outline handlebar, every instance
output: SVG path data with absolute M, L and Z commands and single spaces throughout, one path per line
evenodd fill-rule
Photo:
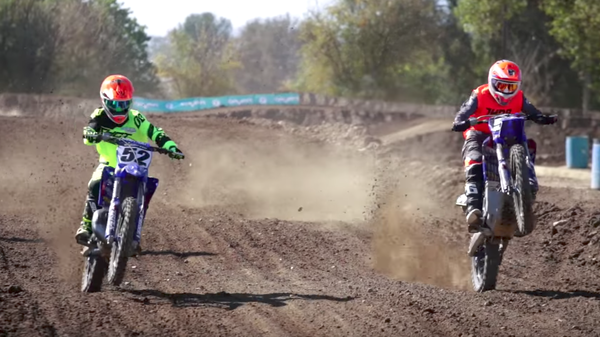
M 498 114 L 493 115 L 487 114 L 489 115 L 484 115 L 474 118 L 470 118 L 469 121 L 470 125 L 473 126 L 477 124 L 482 124 L 486 123 L 491 119 L 507 117 L 523 117 L 527 120 L 535 120 L 534 116 L 529 115 L 521 112 L 516 112 L 518 113 Z M 552 115 L 548 116 L 543 115 L 541 116 L 548 117 L 556 117 L 556 115 Z
M 473 117 L 463 121 L 453 123 L 452 131 L 459 132 L 463 132 L 476 125 L 488 123 L 492 120 L 499 118 L 505 118 L 509 117 L 511 118 L 518 117 L 533 121 L 539 124 L 554 124 L 557 120 L 557 115 L 538 115 L 534 116 L 520 112 L 515 113 L 493 114 L 489 114 L 476 117 Z
M 152 146 L 146 143 L 140 142 L 133 140 L 125 138 L 114 137 L 111 133 L 101 133 L 98 138 L 103 141 L 117 145 L 124 146 L 134 146 L 141 147 L 147 150 L 158 153 L 167 155 L 178 154 L 182 159 L 185 157 L 183 153 L 179 152 L 173 152 L 169 150 L 157 147 Z M 85 138 L 85 134 L 81 137 Z
M 491 114 L 479 116 L 475 118 L 470 118 L 469 120 L 471 125 L 482 124 L 486 123 L 491 119 L 499 118 L 504 117 L 524 117 L 528 120 L 532 120 L 530 116 L 521 112 L 517 112 L 519 113 L 501 114 L 497 114 L 491 115 Z

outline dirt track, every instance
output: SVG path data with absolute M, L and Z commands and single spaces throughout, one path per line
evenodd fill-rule
M 501 270 L 497 291 L 477 295 L 468 288 L 467 236 L 453 198 L 462 190 L 462 174 L 454 135 L 439 130 L 425 138 L 413 133 L 394 138 L 394 146 L 377 152 L 349 150 L 322 143 L 280 127 L 229 120 L 170 116 L 151 118 L 177 140 L 189 157 L 180 163 L 156 156 L 152 173 L 162 181 L 151 204 L 143 234 L 144 255 L 130 261 L 125 285 L 120 289 L 105 288 L 102 293 L 84 295 L 79 292 L 82 259 L 72 237 L 81 215 L 86 185 L 97 160 L 93 149 L 81 144 L 81 128 L 86 120 L 62 121 L 58 119 L 0 118 L 0 336 L 463 336 L 600 336 L 599 229 L 595 205 L 599 192 L 561 187 L 559 176 L 551 179 L 560 183 L 543 186 L 536 209 L 540 222 L 533 236 L 511 242 Z M 561 218 L 567 222 L 553 226 Z

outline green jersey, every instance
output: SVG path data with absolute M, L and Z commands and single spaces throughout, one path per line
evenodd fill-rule
M 159 147 L 166 149 L 177 148 L 176 143 L 168 137 L 164 131 L 150 123 L 143 114 L 136 110 L 130 109 L 128 113 L 128 120 L 122 125 L 118 125 L 110 120 L 102 108 L 98 108 L 91 114 L 91 118 L 88 124 L 88 127 L 99 133 L 110 132 L 114 137 L 128 138 L 136 141 L 148 143 L 150 139 L 156 143 Z M 115 168 L 117 162 L 116 153 L 117 149 L 117 145 L 102 141 L 98 143 L 90 143 L 84 137 L 84 144 L 89 145 L 95 145 L 99 155 L 99 162 Z

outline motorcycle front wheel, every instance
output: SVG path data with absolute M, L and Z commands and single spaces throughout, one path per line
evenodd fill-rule
M 514 211 L 517 222 L 517 230 L 514 236 L 521 237 L 531 234 L 535 227 L 535 218 L 533 212 L 533 195 L 531 190 L 531 186 L 529 182 L 529 173 L 527 164 L 525 147 L 520 144 L 515 144 L 510 149 L 510 169 L 515 190 L 512 195 L 513 199 Z
M 116 286 L 120 285 L 124 277 L 129 256 L 131 255 L 132 244 L 134 237 L 138 215 L 138 207 L 136 199 L 133 197 L 127 197 L 122 203 L 122 207 L 117 224 L 115 239 L 112 247 L 109 267 L 108 272 L 108 283 Z

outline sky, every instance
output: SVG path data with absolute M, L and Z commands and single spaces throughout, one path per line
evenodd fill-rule
M 217 16 L 229 19 L 232 23 L 234 31 L 237 31 L 249 21 L 258 18 L 265 18 L 289 14 L 293 17 L 303 18 L 310 9 L 321 9 L 333 0 L 119 0 L 125 8 L 129 8 L 139 24 L 146 26 L 146 33 L 151 36 L 164 36 L 172 29 L 183 23 L 186 17 L 191 14 L 199 14 L 205 12 L 211 12 Z

